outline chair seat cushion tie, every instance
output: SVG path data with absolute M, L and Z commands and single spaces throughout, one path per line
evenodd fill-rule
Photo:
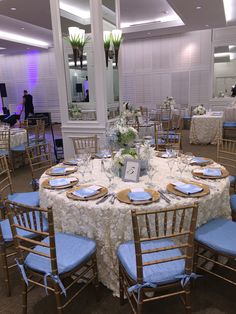
M 181 285 L 183 289 L 188 283 L 189 283 L 191 279 L 196 280 L 198 278 L 202 277 L 202 275 L 199 275 L 195 273 L 191 273 L 191 274 L 188 275 L 188 274 L 177 275 L 176 277 L 177 279 L 181 279 Z
M 46 273 L 44 276 L 44 283 L 46 295 L 48 295 L 47 282 L 47 277 L 49 277 L 57 284 L 58 284 L 62 292 L 65 296 L 65 297 L 67 296 L 65 287 L 64 286 L 59 276 L 58 275 L 54 275 L 51 273 Z

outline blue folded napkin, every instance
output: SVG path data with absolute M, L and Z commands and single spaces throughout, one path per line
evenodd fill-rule
M 189 195 L 197 193 L 202 191 L 204 189 L 200 187 L 192 184 L 189 184 L 181 182 L 176 182 L 178 183 L 174 183 L 175 189 L 185 194 Z
M 202 157 L 194 157 L 193 159 L 192 157 L 191 163 L 196 163 L 200 164 L 208 162 L 208 160 Z
M 98 192 L 98 190 L 96 190 L 89 188 L 81 188 L 83 189 L 76 190 L 71 194 L 75 194 L 73 195 L 83 198 L 90 197 L 97 194 Z
M 207 168 L 209 169 L 204 169 L 203 171 L 203 175 L 208 176 L 214 176 L 218 177 L 219 175 L 219 178 L 222 174 L 222 173 L 220 169 L 215 169 Z
M 139 191 L 141 192 L 128 192 L 128 196 L 131 201 L 145 201 L 150 200 L 152 199 L 152 195 L 150 193 L 143 191 L 144 192 Z
M 54 167 L 56 168 L 52 168 L 51 171 L 53 174 L 62 174 L 66 173 L 66 168 L 60 167 Z
M 71 183 L 71 180 L 66 178 L 59 178 L 57 179 L 53 179 L 49 181 L 50 186 L 55 187 L 63 186 Z

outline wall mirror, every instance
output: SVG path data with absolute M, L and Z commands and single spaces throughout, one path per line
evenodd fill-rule
M 70 120 L 96 120 L 96 102 L 95 95 L 94 72 L 94 66 L 92 40 L 90 16 L 90 0 L 69 0 L 66 5 L 64 1 L 60 1 L 60 11 L 64 53 L 67 90 L 68 106 L 68 114 Z
M 104 43 L 104 47 L 105 51 L 104 51 L 106 62 L 106 75 L 107 97 L 107 104 L 108 104 L 107 108 L 108 120 L 115 118 L 119 115 L 120 111 L 119 100 L 119 78 L 118 65 L 116 61 L 116 58 L 113 45 L 112 44 L 111 37 L 112 31 L 116 29 L 116 17 L 115 4 L 115 0 L 102 0 L 103 8 L 103 21 Z M 110 47 L 105 46 L 105 42 L 110 41 Z
M 236 96 L 236 43 L 231 45 L 225 45 L 214 47 L 214 65 L 213 86 L 213 98 L 230 98 Z

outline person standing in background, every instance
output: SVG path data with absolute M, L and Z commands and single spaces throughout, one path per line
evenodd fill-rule
M 33 115 L 34 113 L 33 99 L 32 95 L 28 94 L 28 91 L 26 90 L 24 90 L 23 103 L 23 105 L 25 109 L 25 119 L 26 121 L 30 113 L 31 114 Z

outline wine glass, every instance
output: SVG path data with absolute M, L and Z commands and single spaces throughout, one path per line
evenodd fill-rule
M 148 167 L 147 172 L 149 181 L 148 182 L 148 186 L 152 187 L 156 186 L 155 185 L 153 181 L 153 177 L 157 174 L 158 170 L 159 169 L 155 166 L 154 168 L 154 166 L 150 164 Z
M 78 170 L 81 175 L 82 175 L 82 182 L 80 179 L 80 183 L 86 183 L 85 176 L 85 174 L 87 167 L 86 161 L 85 163 L 84 161 L 80 159 L 79 161 L 78 159 Z
M 184 163 L 184 159 L 182 155 L 181 154 L 179 158 L 178 156 L 177 164 L 179 171 L 181 175 L 181 180 L 183 176 L 183 171 L 184 171 L 187 165 L 185 161 Z
M 167 177 L 171 179 L 173 178 L 172 173 L 173 168 L 175 163 L 175 158 L 173 157 L 168 157 L 167 162 L 170 172 L 170 175 Z
M 194 156 L 192 152 L 187 152 L 183 155 L 185 155 L 185 159 L 188 166 L 188 170 L 190 171 L 190 167 L 192 160 Z
M 102 162 L 103 168 L 105 172 L 105 174 L 107 177 L 109 181 L 109 184 L 108 189 L 111 189 L 113 186 L 114 175 L 113 168 L 113 163 L 109 160 L 103 159 Z

